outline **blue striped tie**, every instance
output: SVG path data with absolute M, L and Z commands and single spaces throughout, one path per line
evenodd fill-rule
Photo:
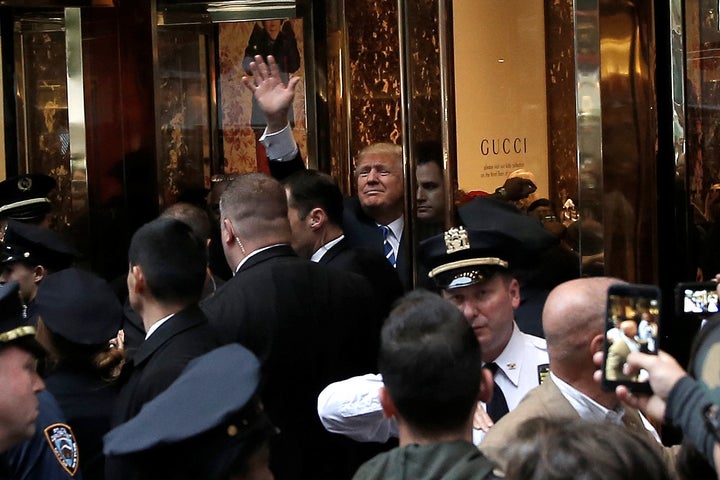
M 384 254 L 386 258 L 391 264 L 394 267 L 396 267 L 396 258 L 394 250 L 392 245 L 389 240 L 390 228 L 382 224 L 380 227 L 383 237 L 383 244 Z

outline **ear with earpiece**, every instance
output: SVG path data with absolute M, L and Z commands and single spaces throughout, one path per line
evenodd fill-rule
M 316 207 L 309 212 L 308 217 L 310 220 L 310 228 L 316 229 L 324 224 L 326 213 L 320 208 Z

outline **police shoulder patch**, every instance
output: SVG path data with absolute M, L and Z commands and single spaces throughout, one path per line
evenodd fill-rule
M 45 428 L 44 433 L 51 450 L 62 467 L 72 476 L 76 475 L 79 465 L 79 453 L 77 443 L 71 428 L 66 424 L 60 423 L 56 423 Z

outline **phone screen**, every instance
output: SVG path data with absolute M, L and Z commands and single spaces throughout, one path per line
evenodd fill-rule
M 719 308 L 718 303 L 717 283 L 713 282 L 705 283 L 684 283 L 678 284 L 676 288 L 677 302 L 679 313 L 688 314 L 696 314 L 705 317 L 718 312 Z
M 628 373 L 623 369 L 628 355 L 633 352 L 656 354 L 659 348 L 660 300 L 660 292 L 656 286 L 626 284 L 612 286 L 608 291 L 606 326 L 605 333 L 602 387 L 611 391 L 618 385 L 627 385 L 631 391 L 649 391 L 648 373 L 643 370 Z

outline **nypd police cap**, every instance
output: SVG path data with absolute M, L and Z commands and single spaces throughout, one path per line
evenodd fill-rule
M 421 261 L 429 271 L 429 275 L 439 288 L 446 289 L 460 288 L 487 281 L 497 272 L 509 270 L 517 252 L 520 248 L 520 242 L 515 238 L 502 232 L 493 230 L 470 230 L 463 227 L 457 227 L 449 230 L 442 234 L 437 235 L 422 242 L 419 249 L 419 257 Z
M 69 267 L 77 256 L 77 251 L 57 233 L 47 228 L 12 220 L 10 220 L 7 226 L 0 255 L 0 264 L 8 264 L 21 262 L 30 266 L 41 265 L 52 271 L 58 270 Z
M 0 183 L 0 218 L 9 218 L 24 221 L 31 221 L 41 218 L 49 212 L 51 208 L 50 201 L 47 197 L 51 190 L 56 187 L 56 182 L 52 177 L 42 174 L 28 174 L 6 179 Z
M 238 344 L 228 344 L 192 360 L 178 378 L 163 392 L 144 406 L 137 416 L 112 430 L 104 438 L 104 454 L 112 456 L 138 454 L 159 447 L 169 447 L 182 442 L 185 447 L 190 443 L 198 456 L 209 445 L 231 448 L 243 442 L 249 432 L 269 425 L 263 413 L 254 408 L 258 403 L 252 401 L 260 379 L 260 362 L 251 352 Z M 192 444 L 192 438 L 202 438 L 202 444 Z M 216 451 L 213 456 L 222 456 L 224 452 Z
M 122 322 L 122 307 L 112 289 L 105 280 L 91 273 L 75 268 L 68 268 L 47 276 L 40 284 L 34 302 L 34 313 L 40 316 L 44 324 L 51 332 L 77 344 L 88 345 L 97 345 L 105 343 L 116 336 Z

